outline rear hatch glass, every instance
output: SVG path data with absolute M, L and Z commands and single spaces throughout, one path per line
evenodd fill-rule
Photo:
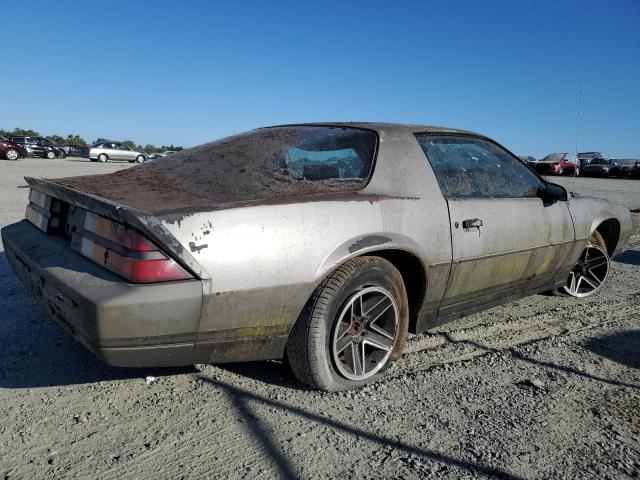
M 377 143 L 377 134 L 369 130 L 339 126 L 288 126 L 260 129 L 196 147 L 128 169 L 113 174 L 57 179 L 57 183 L 151 213 L 156 213 L 176 209 L 191 209 L 234 202 L 277 199 L 316 194 L 359 190 L 365 186 L 371 174 Z

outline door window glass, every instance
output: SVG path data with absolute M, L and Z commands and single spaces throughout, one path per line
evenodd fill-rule
M 422 134 L 416 136 L 436 175 L 444 196 L 448 198 L 476 198 L 481 197 L 502 198 L 521 198 L 536 197 L 543 186 L 542 180 L 538 177 L 518 159 L 493 143 L 477 138 L 462 136 L 449 136 Z

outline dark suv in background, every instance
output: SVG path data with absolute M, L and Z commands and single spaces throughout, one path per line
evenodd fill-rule
M 65 158 L 66 156 L 64 149 L 52 141 L 43 137 L 25 136 L 11 136 L 8 138 L 12 141 L 22 145 L 29 151 L 32 156 L 51 159 L 58 158 Z
M 581 152 L 577 155 L 580 165 L 580 169 L 591 163 L 597 159 L 602 159 L 603 157 L 602 152 Z

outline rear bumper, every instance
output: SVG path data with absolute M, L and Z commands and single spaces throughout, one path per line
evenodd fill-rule
M 91 351 L 110 365 L 140 367 L 189 365 L 193 363 L 193 354 L 202 303 L 202 284 L 198 280 L 145 285 L 131 284 L 71 250 L 65 238 L 47 235 L 24 220 L 2 229 L 1 233 L 8 261 L 19 278 L 45 308 L 46 312 Z

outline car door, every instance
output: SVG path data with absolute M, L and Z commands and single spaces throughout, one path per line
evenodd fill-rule
M 134 152 L 125 144 L 117 144 L 119 159 L 129 161 L 134 159 Z
M 38 156 L 42 156 L 45 150 L 44 146 L 41 143 L 39 138 L 35 137 L 25 137 L 25 144 L 29 145 L 34 153 Z
M 126 160 L 126 154 L 127 146 L 123 144 L 119 143 L 115 144 L 115 158 L 118 160 Z
M 575 239 L 573 224 L 566 202 L 544 202 L 540 195 L 546 184 L 512 154 L 486 139 L 462 135 L 419 135 L 419 140 L 437 177 L 448 205 L 451 226 L 452 266 L 438 316 L 444 317 L 481 308 L 552 284 Z
M 120 159 L 119 156 L 119 152 L 117 148 L 117 144 L 113 143 L 106 143 L 103 145 L 104 153 L 107 154 L 109 159 L 117 160 Z

